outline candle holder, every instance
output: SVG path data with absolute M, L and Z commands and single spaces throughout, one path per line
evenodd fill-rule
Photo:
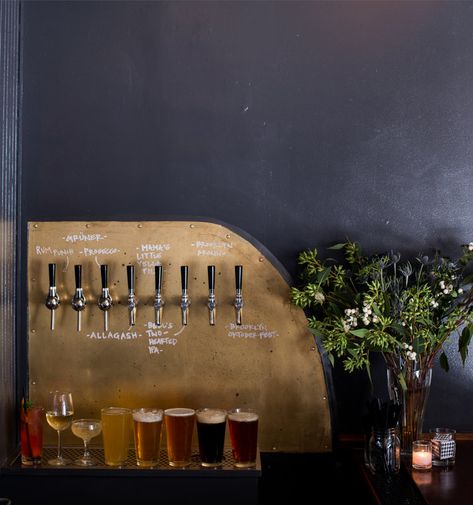
M 456 442 L 455 440 L 456 430 L 447 428 L 435 428 L 429 430 L 432 447 L 432 462 L 433 466 L 441 466 L 445 467 L 454 465 L 456 453 Z
M 413 442 L 412 447 L 412 467 L 416 470 L 421 470 L 423 471 L 432 469 L 432 445 L 430 441 L 419 440 Z

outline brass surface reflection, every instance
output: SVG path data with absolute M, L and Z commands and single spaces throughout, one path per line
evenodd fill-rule
M 225 226 L 208 222 L 164 221 L 156 222 L 29 222 L 28 239 L 28 346 L 30 397 L 46 406 L 48 391 L 65 388 L 72 391 L 76 418 L 97 418 L 104 406 L 143 407 L 217 407 L 221 408 L 252 407 L 260 414 L 259 447 L 261 451 L 322 452 L 331 450 L 330 414 L 321 360 L 302 311 L 289 302 L 289 285 L 269 259 L 247 240 Z M 109 264 L 109 284 L 113 305 L 109 312 L 109 331 L 104 332 L 103 313 L 96 304 L 101 292 L 100 264 Z M 48 263 L 57 263 L 57 289 L 61 302 L 55 314 L 55 330 L 50 330 L 50 313 L 45 304 L 48 288 Z M 77 331 L 77 313 L 72 309 L 71 301 L 75 291 L 74 267 L 77 263 L 82 265 L 82 287 L 88 304 L 81 315 L 81 332 Z M 129 327 L 127 276 L 126 265 L 136 266 L 135 294 L 138 300 L 135 326 Z M 235 265 L 243 265 L 243 291 L 244 305 L 242 326 L 235 324 Z M 180 265 L 189 266 L 189 318 L 187 326 L 182 326 Z M 163 267 L 162 295 L 165 302 L 160 328 L 155 325 L 155 264 Z M 216 325 L 209 325 L 207 265 L 215 265 Z M 55 444 L 55 431 L 45 426 L 46 443 Z M 65 444 L 81 444 L 69 431 L 64 433 Z

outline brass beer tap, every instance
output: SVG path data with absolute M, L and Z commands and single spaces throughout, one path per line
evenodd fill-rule
M 135 295 L 135 269 L 134 265 L 127 265 L 127 270 L 128 292 L 128 302 L 129 318 L 130 326 L 135 326 L 136 322 L 136 309 L 138 301 Z
M 216 322 L 216 308 L 215 285 L 215 265 L 208 265 L 208 282 L 209 290 L 208 301 L 207 305 L 209 310 L 209 324 L 213 326 Z
M 75 293 L 72 299 L 72 307 L 77 313 L 77 331 L 81 332 L 81 312 L 85 309 L 86 305 L 86 299 L 84 295 L 81 283 L 82 275 L 82 265 L 74 265 L 75 277 L 75 284 L 76 286 Z
M 162 284 L 163 271 L 163 267 L 160 265 L 155 267 L 155 296 L 154 300 L 155 316 L 155 320 L 157 327 L 161 326 L 162 320 L 164 301 L 161 294 Z
M 188 266 L 181 266 L 181 286 L 182 290 L 181 303 L 182 325 L 185 326 L 188 324 L 189 308 L 191 303 L 188 294 Z
M 48 266 L 49 274 L 49 288 L 48 295 L 45 302 L 46 307 L 51 311 L 50 320 L 50 329 L 53 330 L 55 329 L 55 312 L 60 304 L 60 298 L 57 292 L 56 283 L 56 264 L 51 262 Z
M 241 326 L 242 322 L 242 313 L 244 304 L 242 294 L 242 287 L 243 269 L 243 265 L 235 265 L 235 274 L 236 294 L 234 304 L 236 315 L 236 324 Z
M 101 272 L 102 292 L 99 298 L 98 303 L 99 308 L 103 311 L 104 315 L 104 330 L 108 332 L 109 324 L 108 311 L 110 310 L 113 304 L 112 298 L 109 291 L 108 284 L 108 278 L 109 274 L 108 265 L 101 265 L 100 268 Z

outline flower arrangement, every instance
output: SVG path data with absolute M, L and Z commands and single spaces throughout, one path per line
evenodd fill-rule
M 454 261 L 436 252 L 432 257 L 420 255 L 413 261 L 401 261 L 401 255 L 397 252 L 365 256 L 358 243 L 349 241 L 334 246 L 328 249 L 343 251 L 344 260 L 319 259 L 317 249 L 301 252 L 297 260 L 302 268 L 302 285 L 291 289 L 292 302 L 307 310 L 310 330 L 321 340 L 332 366 L 335 358 L 342 359 L 344 368 L 349 372 L 365 368 L 370 375 L 370 355 L 374 352 L 382 353 L 389 368 L 395 372 L 402 386 L 405 367 L 431 368 L 435 358 L 440 352 L 440 365 L 448 372 L 449 364 L 442 347 L 453 332 L 458 334 L 458 349 L 464 364 L 473 332 L 473 288 L 470 283 L 473 279 L 468 273 L 473 260 L 473 243 L 462 246 L 462 256 Z

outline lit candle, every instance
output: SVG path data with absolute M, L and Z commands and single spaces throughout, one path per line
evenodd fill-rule
M 412 461 L 412 465 L 414 469 L 424 470 L 431 469 L 432 465 L 432 450 L 430 442 L 422 441 L 414 441 L 413 444 Z

